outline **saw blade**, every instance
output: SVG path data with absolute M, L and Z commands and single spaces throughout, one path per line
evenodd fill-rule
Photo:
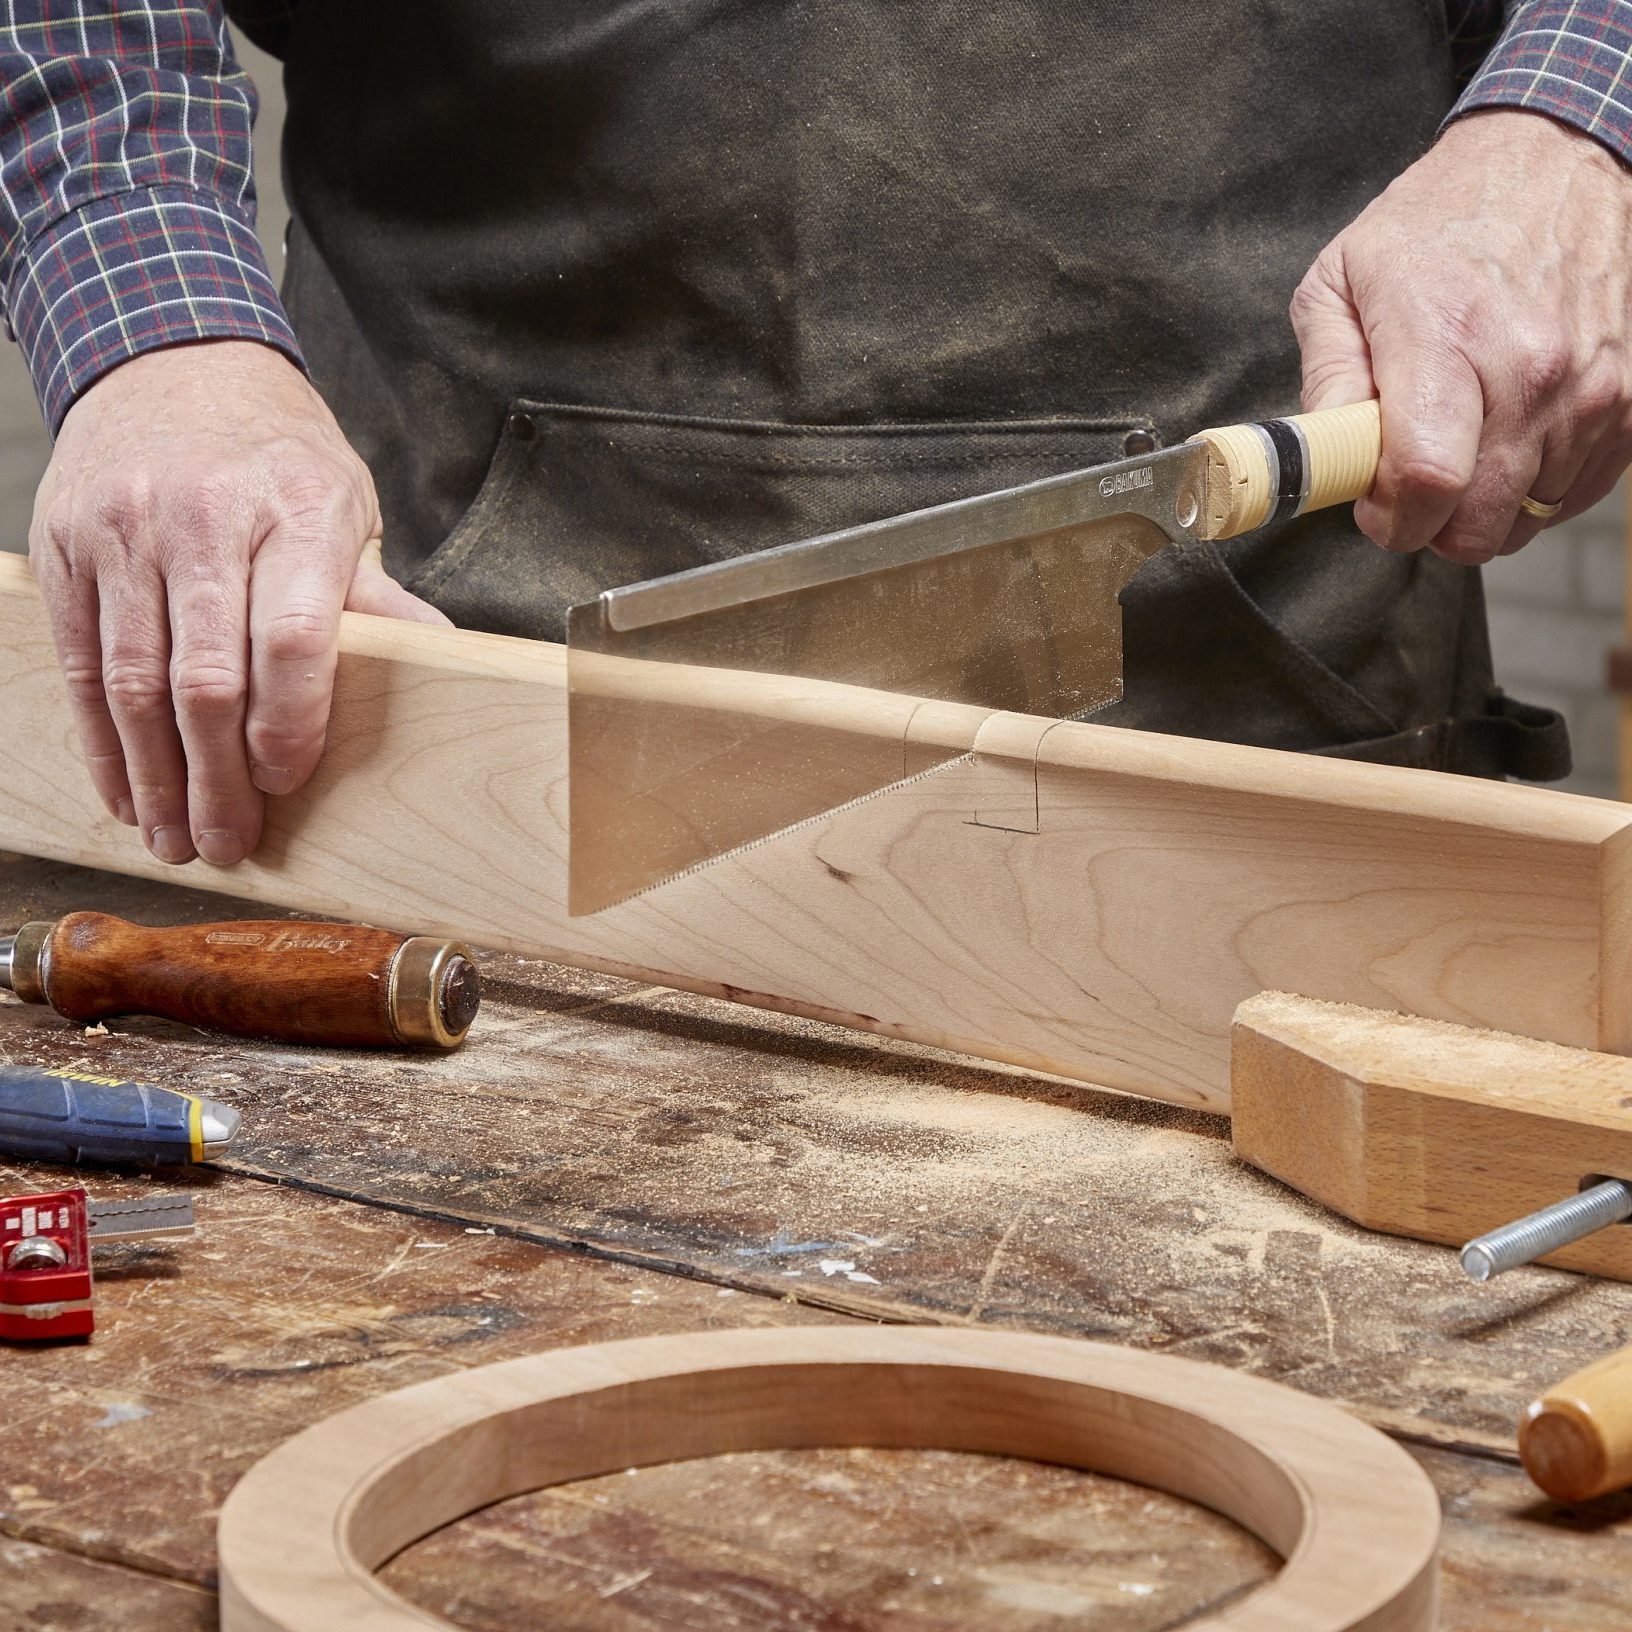
M 1192 540 L 1207 467 L 1204 447 L 1188 445 L 901 516 L 608 592 L 569 613 L 569 911 L 593 913 L 719 857 L 963 756 L 983 715 L 1001 710 L 1068 719 L 1090 713 L 1121 696 L 1121 589 L 1141 564 L 1166 543 Z

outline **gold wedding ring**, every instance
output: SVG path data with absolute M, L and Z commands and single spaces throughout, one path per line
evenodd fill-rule
M 1563 507 L 1563 502 L 1547 503 L 1527 494 L 1519 500 L 1521 510 L 1532 518 L 1542 521 L 1550 520 L 1558 514 Z

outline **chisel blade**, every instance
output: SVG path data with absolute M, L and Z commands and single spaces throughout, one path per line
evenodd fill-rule
M 1167 543 L 1193 541 L 1206 481 L 1206 449 L 1188 445 L 929 509 L 607 592 L 569 613 L 569 911 L 594 913 L 721 856 L 963 756 L 982 712 L 1013 711 L 1068 719 L 1090 713 L 1122 695 L 1121 590 L 1144 560 Z M 962 718 L 925 704 L 965 706 Z

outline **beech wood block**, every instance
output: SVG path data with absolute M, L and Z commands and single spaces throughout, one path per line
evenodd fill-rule
M 82 765 L 45 616 L 24 561 L 0 558 L 0 847 L 526 954 L 780 1009 L 1216 1111 L 1229 1108 L 1229 1021 L 1243 999 L 1272 988 L 1522 1032 L 1589 1049 L 1632 1051 L 1632 813 L 1619 804 L 1476 779 L 907 701 L 870 693 L 864 714 L 899 743 L 906 768 L 933 726 L 936 753 L 963 751 L 952 763 L 727 856 L 607 912 L 567 916 L 566 684 L 564 647 L 346 614 L 328 747 L 313 781 L 297 795 L 269 801 L 264 843 L 232 868 L 165 867 L 101 807 Z M 855 688 L 812 687 L 807 707 L 851 711 Z M 736 675 L 737 690 L 751 701 L 765 677 Z
M 1237 1520 L 1287 1560 L 1279 1575 L 1254 1592 L 1188 1624 L 1197 1632 L 1425 1632 L 1437 1626 L 1439 1503 L 1429 1479 L 1401 1447 L 1336 1407 L 1268 1381 L 1196 1362 L 1063 1338 L 991 1332 L 856 1327 L 846 1329 L 754 1330 L 643 1339 L 546 1353 L 441 1377 L 361 1404 L 294 1437 L 250 1469 L 224 1505 L 218 1531 L 223 1632 L 409 1632 L 447 1625 L 398 1597 L 371 1573 L 411 1542 L 473 1510 L 532 1489 L 660 1462 L 759 1449 L 846 1446 L 954 1449 L 1084 1467 L 1187 1497 Z
M 1572 1194 L 1590 1177 L 1632 1178 L 1632 1059 L 1503 1034 L 1270 992 L 1241 1004 L 1234 1023 L 1232 1052 L 1233 1142 L 1237 1155 L 1308 1196 L 1371 1229 L 1455 1246 Z M 1540 1260 L 1549 1265 L 1632 1281 L 1632 1228 L 1616 1224 Z
M 1526 1471 L 1539 1488 L 1557 1501 L 1580 1502 L 1632 1486 L 1632 1348 L 1624 1348 L 1571 1375 L 1530 1405 L 1518 1428 L 1519 1453 Z

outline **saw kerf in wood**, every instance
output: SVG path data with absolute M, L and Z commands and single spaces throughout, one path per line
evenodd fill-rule
M 873 733 L 911 770 L 926 751 L 959 759 L 589 919 L 566 914 L 565 653 L 560 647 L 347 614 L 328 749 L 308 788 L 269 803 L 265 840 L 254 858 L 229 869 L 164 866 L 100 806 L 81 764 L 45 615 L 24 561 L 0 559 L 0 847 L 502 949 L 789 1011 L 1215 1111 L 1228 1110 L 1230 1018 L 1241 1001 L 1268 988 L 1506 1030 L 1592 1050 L 1632 1052 L 1632 814 L 1619 805 L 1528 787 L 998 713 L 884 693 L 777 682 L 754 688 L 754 706 L 825 712 L 837 728 Z

